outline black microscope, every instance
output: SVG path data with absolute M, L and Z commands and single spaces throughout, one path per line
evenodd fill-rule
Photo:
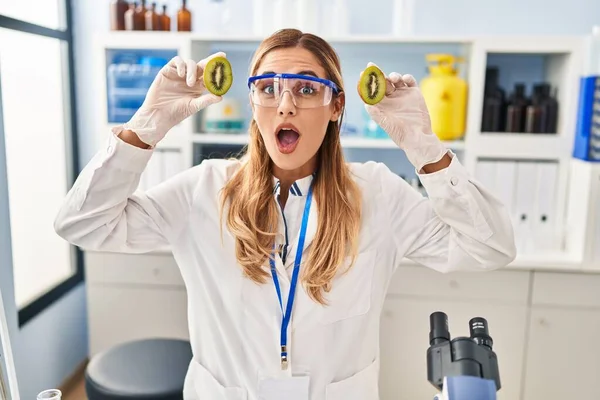
M 493 341 L 489 333 L 486 319 L 479 317 L 473 318 L 469 321 L 470 337 L 457 337 L 451 340 L 448 325 L 448 316 L 444 313 L 439 311 L 430 314 L 430 327 L 429 340 L 430 346 L 427 351 L 427 373 L 428 381 L 435 387 L 442 392 L 435 396 L 433 400 L 496 400 L 496 393 L 501 387 L 497 357 L 492 349 Z

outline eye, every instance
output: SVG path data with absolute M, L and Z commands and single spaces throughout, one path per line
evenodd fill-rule
M 273 85 L 267 85 L 261 89 L 263 93 L 271 95 L 274 94 L 274 89 Z
M 308 86 L 304 86 L 300 89 L 300 93 L 303 95 L 309 95 L 314 93 L 314 89 L 313 87 L 306 85 Z

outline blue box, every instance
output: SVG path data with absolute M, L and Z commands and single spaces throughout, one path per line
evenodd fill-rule
M 580 86 L 574 147 L 573 152 L 573 157 L 579 159 L 587 161 L 600 161 L 600 75 L 595 75 L 580 78 Z
M 108 49 L 106 53 L 107 63 L 106 67 L 107 87 L 107 118 L 109 123 L 123 123 L 128 121 L 142 104 L 149 88 L 156 76 L 164 65 L 173 57 L 177 55 L 177 50 L 133 49 Z

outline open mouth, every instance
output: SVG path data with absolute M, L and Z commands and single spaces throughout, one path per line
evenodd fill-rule
M 276 135 L 279 151 L 285 154 L 288 154 L 294 151 L 300 139 L 300 135 L 294 128 L 290 128 L 286 127 L 278 130 Z

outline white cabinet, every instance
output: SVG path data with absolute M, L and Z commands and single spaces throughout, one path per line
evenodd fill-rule
M 538 273 L 534 280 L 530 326 L 527 343 L 524 400 L 555 400 L 593 398 L 598 398 L 597 386 L 600 375 L 600 349 L 596 344 L 600 335 L 600 275 L 548 273 Z
M 89 339 L 89 351 L 92 356 L 117 344 L 127 341 L 145 338 L 162 337 L 189 339 L 187 319 L 187 296 L 179 270 L 171 254 L 130 255 L 107 253 L 85 252 L 88 313 Z
M 536 308 L 532 311 L 527 349 L 527 364 L 525 378 L 525 389 L 523 399 L 534 400 L 598 399 L 598 382 L 600 375 L 600 349 L 596 344 L 600 335 L 600 310 L 581 310 L 566 308 L 557 308 L 543 307 Z
M 381 331 L 381 364 L 380 387 L 382 400 L 400 400 L 431 399 L 437 391 L 427 380 L 426 352 L 429 345 L 429 315 L 436 311 L 444 311 L 448 316 L 451 337 L 469 336 L 468 322 L 471 318 L 480 316 L 486 318 L 498 358 L 502 388 L 498 393 L 498 400 L 519 400 L 522 381 L 523 358 L 527 325 L 527 295 L 530 276 L 527 272 L 501 271 L 486 273 L 464 273 L 442 274 L 420 267 L 408 267 L 399 269 L 391 285 L 382 316 Z

